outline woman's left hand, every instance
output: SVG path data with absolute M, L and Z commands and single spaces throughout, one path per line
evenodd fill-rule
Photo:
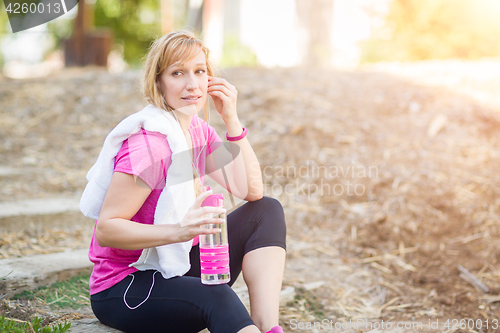
M 236 105 L 237 97 L 237 91 L 235 87 L 222 78 L 208 76 L 208 88 L 207 92 L 212 98 L 217 111 L 222 117 L 223 121 L 227 124 L 227 123 L 237 119 Z

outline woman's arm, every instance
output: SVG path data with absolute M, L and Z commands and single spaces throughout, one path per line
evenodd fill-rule
M 261 199 L 263 195 L 262 175 L 259 162 L 246 136 L 242 140 L 230 142 L 216 149 L 207 159 L 207 174 L 218 183 L 239 198 L 249 201 L 253 201 Z M 242 132 L 242 128 L 240 123 L 237 119 L 233 122 L 226 124 L 227 131 L 229 136 L 239 136 Z M 224 167 L 225 177 L 222 171 L 222 167 Z M 227 149 L 229 143 L 229 151 Z
M 237 197 L 250 201 L 254 201 L 262 198 L 263 194 L 263 184 L 260 166 L 256 155 L 247 138 L 236 141 L 230 141 L 230 153 L 222 146 L 215 150 L 207 159 L 207 174 L 216 181 Z M 217 110 L 221 116 L 226 125 L 228 136 L 233 137 L 239 136 L 243 130 L 236 111 L 236 103 L 237 93 L 236 88 L 223 79 L 209 77 L 209 85 L 208 92 L 213 99 Z M 227 184 L 221 169 L 223 165 L 227 178 Z
M 207 191 L 199 196 L 182 221 L 172 225 L 152 225 L 139 223 L 129 220 L 136 214 L 151 192 L 150 188 L 139 178 L 129 174 L 115 172 L 105 198 L 96 226 L 96 240 L 100 246 L 131 250 L 141 250 L 146 248 L 187 241 L 198 235 L 221 232 L 217 229 L 207 229 L 200 227 L 204 224 L 213 223 L 221 223 L 221 219 L 203 219 L 203 215 L 209 213 L 221 213 L 223 209 L 216 207 L 206 207 L 200 208 L 201 203 L 211 192 Z

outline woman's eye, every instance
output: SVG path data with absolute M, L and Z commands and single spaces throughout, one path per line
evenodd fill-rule
M 201 73 L 202 74 L 206 72 L 205 70 L 198 70 L 197 73 Z
M 175 71 L 171 74 L 174 76 L 179 76 L 181 73 L 181 71 Z

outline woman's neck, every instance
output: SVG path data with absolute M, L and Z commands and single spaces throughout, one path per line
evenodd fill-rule
M 186 115 L 185 113 L 179 112 L 174 110 L 175 115 L 179 121 L 182 129 L 185 132 L 187 132 L 190 126 L 192 119 L 194 115 Z

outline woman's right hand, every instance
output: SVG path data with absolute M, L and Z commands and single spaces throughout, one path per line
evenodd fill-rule
M 226 213 L 226 209 L 219 207 L 211 207 L 209 206 L 201 207 L 202 202 L 210 195 L 212 194 L 212 190 L 204 192 L 197 197 L 194 203 L 188 210 L 181 222 L 176 225 L 176 242 L 183 242 L 188 241 L 199 235 L 206 234 L 215 234 L 221 232 L 221 229 L 216 228 L 212 229 L 202 227 L 207 224 L 216 224 L 225 223 L 225 219 L 216 217 L 207 218 L 206 215 L 211 214 L 220 215 L 218 214 Z

